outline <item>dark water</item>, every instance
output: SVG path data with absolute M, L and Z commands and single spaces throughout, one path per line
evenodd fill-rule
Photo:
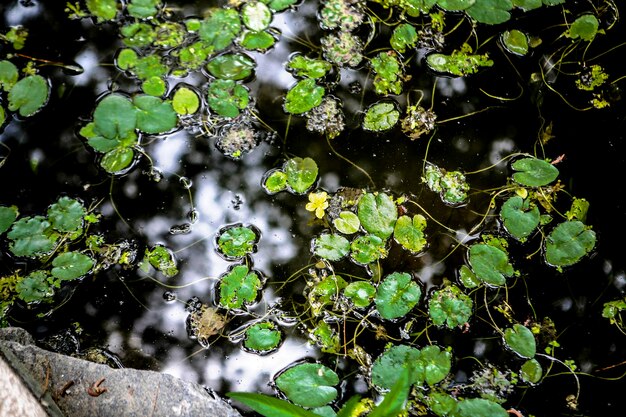
M 24 53 L 49 60 L 82 65 L 84 73 L 75 76 L 54 65 L 40 68 L 41 73 L 51 79 L 53 95 L 45 109 L 32 118 L 12 121 L 2 132 L 0 140 L 11 150 L 1 170 L 0 204 L 16 204 L 23 215 L 41 212 L 62 193 L 90 202 L 104 199 L 99 208 L 104 218 L 101 226 L 112 240 L 133 238 L 140 247 L 161 242 L 176 252 L 181 272 L 174 280 L 159 279 L 172 287 L 177 301 L 165 301 L 166 288 L 136 273 L 116 269 L 85 280 L 62 307 L 43 319 L 35 320 L 26 312 L 16 311 L 10 323 L 25 327 L 41 339 L 74 327 L 79 322 L 81 347 L 100 346 L 119 356 L 124 366 L 158 370 L 203 384 L 222 394 L 231 390 L 273 393 L 267 382 L 282 368 L 302 358 L 329 359 L 307 343 L 294 326 L 284 326 L 291 335 L 277 352 L 260 358 L 222 337 L 205 349 L 187 336 L 185 302 L 193 297 L 210 303 L 216 278 L 230 265 L 215 253 L 214 235 L 223 225 L 237 222 L 252 223 L 263 232 L 253 266 L 270 278 L 263 300 L 255 310 L 260 315 L 281 296 L 288 311 L 290 292 L 277 292 L 283 280 L 310 262 L 309 240 L 322 229 L 309 223 L 310 214 L 304 210 L 305 198 L 282 194 L 268 196 L 259 185 L 263 173 L 281 163 L 281 152 L 314 158 L 320 167 L 321 187 L 334 192 L 339 186 L 372 187 L 365 175 L 334 155 L 325 140 L 307 132 L 302 121 L 293 117 L 284 150 L 280 147 L 288 119 L 280 109 L 283 92 L 294 80 L 280 65 L 298 45 L 285 38 L 267 55 L 255 54 L 260 69 L 251 87 L 258 95 L 257 108 L 262 119 L 276 129 L 279 136 L 264 142 L 241 161 L 231 161 L 216 150 L 214 140 L 182 131 L 149 145 L 154 164 L 164 172 L 164 179 L 158 184 L 142 173 L 150 168 L 145 158 L 126 176 L 112 180 L 94 164 L 94 156 L 75 133 L 81 122 L 88 119 L 96 99 L 116 82 L 123 83 L 111 62 L 120 44 L 111 26 L 67 20 L 61 2 L 11 2 L 3 6 L 3 26 L 21 24 L 32 29 Z M 541 47 L 528 62 L 514 60 L 519 76 L 512 67 L 488 70 L 467 79 L 438 78 L 434 99 L 429 97 L 435 78 L 421 67 L 422 73 L 414 74 L 413 85 L 426 91 L 425 105 L 433 104 L 440 121 L 498 104 L 502 106 L 465 119 L 440 124 L 429 149 L 428 161 L 467 172 L 485 168 L 513 151 L 532 152 L 543 120 L 553 123 L 555 137 L 545 148 L 550 156 L 566 155 L 558 170 L 569 192 L 592 203 L 587 220 L 598 234 L 597 250 L 580 264 L 561 273 L 536 264 L 524 268 L 530 301 L 537 317 L 551 317 L 560 332 L 558 358 L 575 360 L 579 367 L 581 388 L 578 412 L 567 409 L 564 397 L 575 392 L 575 379 L 567 375 L 549 377 L 541 385 L 513 397 L 509 403 L 537 416 L 572 415 L 620 415 L 626 404 L 624 396 L 615 393 L 626 388 L 626 382 L 600 379 L 620 377 L 626 370 L 624 364 L 604 371 L 597 371 L 626 361 L 626 337 L 601 317 L 602 303 L 622 297 L 626 281 L 622 240 L 626 229 L 626 199 L 624 195 L 626 108 L 623 98 L 624 80 L 615 84 L 612 108 L 577 112 L 544 87 L 534 91 L 528 80 L 541 61 Z M 401 135 L 371 135 L 355 129 L 332 142 L 337 152 L 350 158 L 374 179 L 376 188 L 417 195 L 421 204 L 452 228 L 462 229 L 476 219 L 470 213 L 451 210 L 422 188 L 420 175 L 427 139 L 411 142 Z M 433 262 L 447 253 L 452 240 L 441 236 L 425 256 L 415 261 L 392 257 L 393 267 L 411 266 L 428 285 L 439 284 L 444 277 L 452 278 L 462 258 L 460 251 L 443 264 Z M 315 37 L 315 6 L 304 2 L 297 11 L 276 16 L 273 24 L 302 36 L 309 31 Z M 349 93 L 347 85 L 361 75 L 345 70 L 337 94 L 345 101 L 349 126 L 357 126 L 360 97 Z M 503 183 L 508 173 L 504 166 L 469 178 L 473 188 L 480 189 Z M 626 41 L 624 24 L 620 21 L 608 37 L 599 36 L 597 51 L 602 51 Z M 521 286 L 511 290 L 511 301 L 518 318 L 532 313 Z M 623 47 L 603 57 L 602 63 L 610 75 L 625 73 L 621 63 Z M 471 355 L 477 342 L 469 335 L 457 335 L 454 356 Z M 170 234 L 171 227 L 186 223 L 192 208 L 199 214 L 189 234 Z M 501 96 L 515 97 L 519 94 L 518 82 L 525 88 L 519 100 L 502 103 L 480 94 L 479 86 Z M 2 274 L 22 265 L 3 252 L 1 262 Z M 199 14 L 209 3 L 188 3 L 185 14 Z M 471 323 L 476 334 L 492 334 L 480 323 Z M 469 365 L 460 360 L 456 368 L 460 378 Z M 486 203 L 478 196 L 471 202 L 478 211 Z M 191 180 L 191 189 L 187 190 L 181 177 Z M 541 23 L 522 20 L 520 24 L 532 26 Z M 568 90 L 567 98 L 576 99 L 576 93 Z M 236 317 L 228 329 L 240 325 Z M 365 95 L 366 104 L 375 101 Z

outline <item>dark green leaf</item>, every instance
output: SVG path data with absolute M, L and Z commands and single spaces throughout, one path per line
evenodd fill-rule
M 230 392 L 225 395 L 244 404 L 265 417 L 319 417 L 318 415 L 293 404 L 287 401 L 263 394 L 240 392 Z
M 207 65 L 207 69 L 211 75 L 219 79 L 238 80 L 243 80 L 249 78 L 253 73 L 256 63 L 253 58 L 241 53 L 226 53 L 218 56 L 210 60 Z
M 124 170 L 130 166 L 134 159 L 135 155 L 133 149 L 129 148 L 115 148 L 104 155 L 99 164 L 109 173 L 113 174 L 120 173 Z
M 248 105 L 250 99 L 248 90 L 242 85 L 232 80 L 223 80 L 217 79 L 210 83 L 208 91 L 208 103 L 211 110 L 224 117 L 233 118 L 239 115 L 241 110 L 245 109 Z
M 372 410 L 372 412 L 368 414 L 368 417 L 385 417 L 396 416 L 404 410 L 409 394 L 410 388 L 412 384 L 409 378 L 410 372 L 408 367 L 404 367 L 395 383 L 391 388 L 390 392 L 386 394 L 382 402 Z
M 87 8 L 92 15 L 100 22 L 113 19 L 116 17 L 119 4 L 117 0 L 86 0 L 86 4 Z
M 360 198 L 358 205 L 358 217 L 363 227 L 366 231 L 383 239 L 387 238 L 393 234 L 395 225 L 397 218 L 397 209 L 396 205 L 390 196 L 384 193 L 373 194 L 367 193 Z
M 463 325 L 467 323 L 472 314 L 473 302 L 471 298 L 462 292 L 459 288 L 454 285 L 449 285 L 442 289 L 432 293 L 428 306 L 428 312 L 431 319 L 435 325 L 440 326 L 445 324 L 450 329 Z
M 406 23 L 401 23 L 395 27 L 390 39 L 390 43 L 393 49 L 401 53 L 405 52 L 407 48 L 412 48 L 416 46 L 418 39 L 417 31 L 413 25 Z
M 51 287 L 48 281 L 48 274 L 44 271 L 40 270 L 36 270 L 25 277 L 16 284 L 16 290 L 20 299 L 27 303 L 38 302 L 50 297 L 54 294 L 54 290 Z
M 509 20 L 511 16 L 509 12 L 513 7 L 511 0 L 480 0 L 466 10 L 466 13 L 480 23 L 491 24 L 496 24 L 503 23 Z
M 454 417 L 509 417 L 509 415 L 503 407 L 492 401 L 480 398 L 470 398 L 458 402 Z
M 1 234 L 8 230 L 11 225 L 16 219 L 19 213 L 17 206 L 0 206 L 0 234 Z
M 323 77 L 332 69 L 332 65 L 327 61 L 320 59 L 309 58 L 300 54 L 296 54 L 291 57 L 286 66 L 286 69 L 293 72 L 294 76 L 306 78 L 319 78 Z
M 464 10 L 470 7 L 475 4 L 478 0 L 438 0 L 437 3 L 439 6 L 445 10 L 451 11 L 455 11 Z
M 350 242 L 344 237 L 337 234 L 323 234 L 313 240 L 313 251 L 316 255 L 321 257 L 330 261 L 337 261 L 346 256 L 350 250 Z
M 245 334 L 245 338 L 243 344 L 247 349 L 262 353 L 267 353 L 277 348 L 282 339 L 282 334 L 280 330 L 276 328 L 275 324 L 268 321 L 256 323 L 247 328 Z
M 0 87 L 5 91 L 9 92 L 18 80 L 19 76 L 17 67 L 11 62 L 7 60 L 0 60 Z
M 535 356 L 536 352 L 536 342 L 533 333 L 525 326 L 518 324 L 514 324 L 512 328 L 507 328 L 504 333 L 504 338 L 507 345 L 510 348 L 519 355 L 524 358 L 531 358 Z
M 340 381 L 336 373 L 332 370 L 324 365 L 313 363 L 302 363 L 289 368 L 281 373 L 275 380 L 277 387 L 293 402 L 304 407 L 319 407 L 325 405 L 334 400 L 337 396 L 337 391 L 335 387 Z
M 58 235 L 51 235 L 48 231 L 52 224 L 42 216 L 20 218 L 12 226 L 7 236 L 11 241 L 9 248 L 14 255 L 19 256 L 37 256 L 44 255 L 52 251 L 58 238 Z
M 512 175 L 513 179 L 520 184 L 532 187 L 539 187 L 547 185 L 554 181 L 558 177 L 559 171 L 555 166 L 546 161 L 530 157 L 532 158 L 526 158 L 515 161 L 511 166 L 517 172 Z
M 158 12 L 157 7 L 161 5 L 161 0 L 133 0 L 127 5 L 127 9 L 130 15 L 133 17 L 142 19 L 152 17 Z
M 202 21 L 198 34 L 201 40 L 209 46 L 213 47 L 216 52 L 227 48 L 241 31 L 241 22 L 239 17 L 239 13 L 236 9 L 224 8 L 216 8 L 211 11 L 209 16 Z
M 100 101 L 95 109 L 93 118 L 94 124 L 94 132 L 109 139 L 118 139 L 127 137 L 135 129 L 137 122 L 136 108 L 128 98 L 119 94 L 114 93 L 107 96 Z
M 501 38 L 502 42 L 507 50 L 512 53 L 518 55 L 522 56 L 527 54 L 529 49 L 528 38 L 526 34 L 516 29 L 511 29 L 513 30 L 503 32 Z
M 172 99 L 172 106 L 175 112 L 180 115 L 190 115 L 195 113 L 199 110 L 200 106 L 200 99 L 197 93 L 192 89 L 187 87 L 183 87 L 177 89 Z
M 15 83 L 9 92 L 8 97 L 8 109 L 12 111 L 18 111 L 20 115 L 26 117 L 31 116 L 47 103 L 50 91 L 50 87 L 47 80 L 38 75 L 31 75 L 21 79 Z
M 55 257 L 52 263 L 53 267 L 51 271 L 52 276 L 63 281 L 68 280 L 73 280 L 81 277 L 87 274 L 92 268 L 95 262 L 90 256 L 77 252 L 65 252 Z
M 371 374 L 372 384 L 384 389 L 391 389 L 398 380 L 404 369 L 408 367 L 414 368 L 420 356 L 420 350 L 415 348 L 403 345 L 392 346 L 386 350 L 376 359 L 372 365 Z M 411 384 L 418 382 L 416 379 L 417 373 L 412 371 L 409 379 Z
M 146 95 L 138 95 L 133 98 L 133 102 L 137 109 L 137 128 L 143 132 L 150 134 L 158 134 L 170 131 L 176 127 L 178 119 L 170 101 L 164 101 L 157 97 Z
M 351 258 L 360 265 L 367 265 L 379 259 L 387 257 L 387 251 L 385 247 L 385 240 L 375 235 L 368 234 L 364 236 L 360 236 L 354 239 L 351 243 Z
M 378 311 L 383 318 L 390 320 L 405 316 L 408 313 L 418 304 L 421 296 L 421 290 L 417 283 L 413 281 L 412 276 L 408 273 L 402 273 L 394 272 L 388 276 L 380 283 L 374 300 Z
M 361 223 L 357 215 L 350 211 L 341 211 L 338 217 L 333 220 L 333 224 L 338 231 L 345 234 L 351 234 L 356 233 L 359 229 Z
M 258 51 L 263 52 L 270 48 L 275 44 L 277 40 L 275 35 L 266 31 L 258 31 L 260 32 L 245 30 L 239 44 L 244 48 L 248 50 Z
M 576 263 L 595 247 L 596 239 L 596 233 L 579 221 L 566 221 L 557 225 L 547 237 L 545 241 L 545 257 L 547 262 L 552 265 L 558 267 L 568 266 Z
M 543 375 L 543 370 L 539 362 L 535 359 L 529 359 L 522 365 L 520 375 L 523 380 L 531 384 L 536 384 L 540 382 Z
M 503 220 L 506 230 L 514 237 L 519 240 L 524 241 L 536 228 L 539 224 L 540 218 L 540 213 L 537 206 L 531 203 L 529 199 L 524 200 L 519 196 L 512 196 L 503 204 L 500 215 Z
M 173 252 L 163 245 L 156 245 L 150 249 L 146 249 L 145 258 L 149 263 L 153 267 L 158 271 L 159 271 L 166 277 L 172 277 L 178 274 L 177 262 Z
M 83 223 L 83 219 L 86 214 L 84 206 L 77 200 L 67 197 L 60 197 L 58 201 L 50 206 L 47 212 L 47 216 L 54 228 L 61 232 L 74 232 L 80 229 Z
M 274 194 L 281 191 L 285 189 L 287 185 L 287 174 L 280 169 L 274 169 L 267 172 L 264 177 L 263 184 L 263 188 L 270 194 Z
M 469 262 L 477 278 L 489 285 L 496 286 L 504 285 L 506 278 L 512 276 L 514 272 L 513 266 L 509 263 L 508 254 L 499 248 L 486 244 L 475 244 L 470 247 L 469 258 Z
M 219 286 L 219 304 L 223 307 L 229 309 L 241 309 L 244 305 L 248 305 L 254 303 L 258 296 L 258 292 L 262 287 L 261 280 L 257 272 L 250 271 L 246 265 L 236 265 L 225 274 L 221 278 Z

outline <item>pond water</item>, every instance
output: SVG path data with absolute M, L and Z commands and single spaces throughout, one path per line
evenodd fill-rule
M 115 68 L 114 61 L 121 43 L 115 24 L 94 24 L 91 19 L 69 20 L 61 2 L 9 1 L 2 8 L 3 30 L 19 24 L 30 29 L 26 45 L 16 59 L 22 67 L 34 57 L 35 66 L 50 61 L 66 64 L 41 66 L 38 71 L 50 80 L 52 91 L 48 104 L 32 118 L 15 117 L 3 125 L 0 205 L 17 205 L 22 216 L 42 213 L 60 194 L 78 198 L 102 214 L 98 227 L 110 241 L 132 241 L 141 257 L 145 248 L 159 243 L 174 251 L 180 273 L 173 277 L 116 267 L 86 277 L 77 285 L 64 287 L 52 312 L 14 306 L 7 323 L 26 328 L 49 347 L 51 336 L 58 335 L 80 342 L 80 349 L 100 347 L 117 356 L 125 367 L 159 370 L 204 385 L 222 395 L 232 390 L 276 394 L 269 381 L 282 369 L 300 360 L 320 360 L 346 375 L 357 368 L 340 355 L 324 353 L 310 341 L 297 319 L 306 316 L 303 275 L 319 260 L 312 255 L 310 240 L 326 229 L 305 207 L 307 196 L 281 192 L 270 196 L 261 185 L 264 174 L 292 156 L 312 157 L 320 168 L 318 187 L 335 194 L 342 186 L 408 195 L 449 230 L 428 222 L 429 250 L 417 257 L 392 250 L 382 267 L 385 273 L 405 269 L 420 278 L 423 294 L 449 280 L 456 281 L 459 266 L 466 262 L 464 248 L 452 251 L 458 239 L 479 237 L 471 230 L 488 207 L 490 196 L 477 191 L 502 186 L 511 174 L 509 165 L 501 159 L 514 152 L 537 153 L 537 136 L 551 124 L 553 137 L 544 148 L 552 160 L 563 154 L 559 177 L 568 192 L 591 203 L 586 222 L 597 232 L 597 248 L 576 265 L 559 272 L 541 262 L 541 252 L 524 263 L 527 248 L 513 244 L 509 250 L 522 259 L 513 265 L 524 272 L 505 296 L 495 289 L 483 292 L 501 308 L 506 300 L 517 323 L 548 317 L 554 321 L 560 346 L 554 355 L 563 360 L 574 360 L 580 373 L 576 378 L 556 362 L 550 376 L 537 386 L 515 391 L 505 404 L 536 416 L 619 414 L 626 402 L 615 389 L 625 387 L 626 336 L 602 316 L 603 303 L 623 298 L 626 278 L 622 243 L 626 230 L 626 199 L 624 193 L 626 106 L 623 97 L 625 72 L 620 62 L 626 30 L 622 21 L 594 41 L 592 53 L 613 78 L 610 108 L 575 111 L 565 100 L 585 106 L 576 90 L 558 82 L 567 77 L 566 70 L 550 83 L 560 89 L 558 94 L 531 78 L 550 57 L 550 37 L 527 58 L 509 57 L 495 41 L 488 49 L 499 65 L 466 77 L 434 76 L 423 63 L 423 50 L 410 58 L 412 101 L 423 91 L 423 107 L 431 106 L 440 121 L 433 135 L 411 141 L 397 129 L 379 135 L 359 128 L 365 108 L 380 98 L 372 90 L 367 69 L 339 69 L 334 94 L 343 101 L 347 130 L 331 141 L 306 129 L 304 118 L 282 112 L 283 96 L 296 80 L 283 66 L 292 53 L 308 51 L 302 41 L 319 42 L 318 3 L 306 1 L 289 11 L 275 14 L 271 25 L 281 32 L 279 43 L 266 53 L 250 52 L 257 63 L 255 78 L 245 83 L 255 97 L 256 127 L 270 126 L 257 147 L 237 161 L 218 150 L 215 137 L 198 129 L 181 129 L 144 145 L 147 153 L 125 175 L 109 176 L 77 131 L 90 119 L 97 100 L 109 91 L 136 91 L 135 82 Z M 224 331 L 202 346 L 187 331 L 190 299 L 214 306 L 219 278 L 234 263 L 217 254 L 216 234 L 223 226 L 238 223 L 256 226 L 261 236 L 249 263 L 267 279 L 261 299 L 244 314 L 230 314 Z M 457 384 L 467 380 L 473 370 L 470 355 L 489 362 L 518 366 L 490 324 L 475 318 L 466 332 L 430 329 L 429 342 L 454 348 L 453 374 Z M 468 173 L 472 193 L 468 207 L 452 208 L 427 189 L 421 179 L 424 158 L 439 166 Z M 239 333 L 251 317 L 273 319 L 288 336 L 277 350 L 262 356 L 242 349 Z M 1 275 L 30 268 L 29 261 L 12 256 L 2 239 Z M 201 16 L 214 2 L 168 2 L 182 16 Z M 543 34 L 558 12 L 530 21 L 521 16 L 517 27 Z M 387 342 L 401 338 L 402 321 L 387 339 L 360 342 L 375 359 Z M 342 385 L 344 398 L 355 392 L 368 395 L 367 378 L 360 376 Z M 205 89 L 205 73 L 172 80 Z M 379 25 L 368 48 L 381 47 L 388 30 Z M 567 406 L 566 396 L 576 393 L 576 382 L 581 386 L 577 410 Z M 347 272 L 368 278 L 365 267 L 345 266 Z M 502 231 L 489 216 L 484 231 Z M 475 309 L 482 310 L 483 291 L 477 291 Z M 481 33 L 485 40 L 499 32 L 496 26 Z M 1 55 L 13 52 L 8 44 L 0 44 Z M 570 2 L 573 10 L 584 8 L 583 2 Z M 392 97 L 405 107 L 406 95 Z M 67 65 L 79 65 L 83 71 L 72 71 Z M 367 88 L 355 92 L 355 81 Z M 154 167 L 162 178 L 155 182 Z

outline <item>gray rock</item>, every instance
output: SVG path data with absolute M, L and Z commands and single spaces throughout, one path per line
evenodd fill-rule
M 239 413 L 221 398 L 211 394 L 199 384 L 184 381 L 170 375 L 149 371 L 124 368 L 119 369 L 47 351 L 35 346 L 32 337 L 21 328 L 0 329 L 0 365 L 0 400 L 3 405 L 13 398 L 29 397 L 45 409 L 48 415 L 57 416 L 67 415 L 74 417 L 88 416 L 163 417 L 185 416 L 242 417 Z M 30 394 L 14 390 L 15 383 L 2 371 L 8 366 L 30 390 Z M 4 415 L 29 415 L 24 413 L 16 414 L 4 414 L 4 405 L 0 409 Z

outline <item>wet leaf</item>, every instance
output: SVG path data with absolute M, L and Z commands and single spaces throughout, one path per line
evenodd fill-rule
M 300 54 L 294 54 L 286 64 L 286 69 L 292 72 L 294 76 L 305 78 L 319 78 L 323 77 L 332 69 L 332 65 L 327 61 L 320 59 L 309 58 Z
M 306 407 L 319 407 L 327 404 L 334 400 L 337 396 L 337 391 L 335 387 L 340 381 L 336 373 L 332 370 L 324 365 L 313 363 L 302 363 L 289 368 L 281 373 L 275 380 L 277 386 L 286 396 L 290 400 L 296 404 Z
M 503 32 L 501 38 L 503 44 L 508 51 L 514 54 L 518 55 L 523 56 L 527 54 L 529 49 L 528 38 L 526 34 L 516 29 L 511 29 L 513 30 Z
M 144 80 L 141 85 L 141 90 L 146 94 L 156 97 L 161 97 L 166 93 L 167 89 L 167 83 L 161 78 L 157 76 L 154 76 Z
M 367 109 L 363 122 L 363 129 L 376 132 L 388 130 L 392 128 L 398 122 L 400 114 L 395 103 L 387 101 L 379 102 L 374 104 Z
M 391 388 L 390 392 L 386 394 L 382 402 L 376 406 L 368 416 L 369 417 L 381 417 L 398 416 L 404 409 L 406 405 L 412 383 L 409 378 L 410 372 L 408 368 L 404 366 L 397 380 Z
M 451 55 L 447 55 L 439 53 L 431 53 L 426 57 L 426 61 L 429 67 L 434 71 L 438 73 L 449 74 L 458 76 L 462 76 L 477 73 L 481 67 L 491 67 L 493 63 L 486 54 L 482 55 L 473 54 L 463 51 L 454 51 Z
M 126 97 L 122 95 L 113 93 L 108 95 L 99 102 L 94 112 L 93 119 L 94 126 L 93 129 L 95 133 L 109 139 L 117 139 L 129 136 L 135 129 L 137 122 L 137 114 L 136 109 L 132 102 Z
M 413 48 L 416 46 L 418 39 L 417 31 L 413 25 L 406 23 L 401 23 L 395 27 L 390 39 L 390 43 L 393 49 L 403 54 L 408 48 Z
M 119 4 L 117 0 L 86 0 L 86 4 L 87 8 L 92 15 L 97 18 L 98 22 L 114 19 L 117 14 L 118 4 Z
M 138 95 L 133 98 L 133 102 L 137 109 L 137 128 L 143 132 L 151 134 L 158 134 L 167 132 L 172 130 L 176 127 L 178 119 L 170 101 L 165 101 L 157 97 L 146 95 Z
M 46 271 L 36 270 L 25 277 L 16 284 L 16 290 L 20 299 L 27 303 L 39 302 L 54 295 L 54 291 L 51 287 L 48 281 L 48 275 Z
M 433 292 L 428 303 L 428 313 L 433 323 L 438 326 L 444 325 L 451 329 L 466 324 L 472 315 L 473 303 L 472 299 L 461 291 L 456 285 L 449 285 L 442 289 Z
M 50 91 L 50 87 L 46 79 L 38 75 L 30 75 L 21 79 L 14 84 L 8 94 L 8 109 L 12 111 L 18 111 L 20 115 L 26 117 L 31 116 L 41 109 L 47 103 Z
M 573 39 L 577 39 L 579 38 L 585 41 L 592 41 L 595 37 L 598 32 L 599 22 L 597 18 L 592 14 L 585 14 L 578 17 L 571 25 L 565 35 Z
M 511 0 L 479 0 L 472 6 L 466 9 L 466 13 L 471 17 L 480 23 L 491 24 L 491 25 L 503 23 L 509 20 L 511 16 L 509 12 L 513 7 Z
M 542 366 L 540 364 L 536 359 L 529 359 L 522 365 L 520 375 L 523 380 L 531 384 L 536 384 L 540 382 L 542 378 L 543 374 Z
M 120 33 L 123 37 L 122 41 L 125 46 L 137 48 L 144 48 L 150 46 L 155 41 L 157 36 L 155 30 L 150 24 L 141 22 L 134 22 L 136 23 L 131 23 L 124 26 L 120 29 Z
M 141 19 L 152 17 L 158 12 L 157 7 L 161 5 L 161 0 L 132 0 L 127 6 L 128 13 L 133 17 Z
M 245 338 L 243 344 L 246 349 L 261 353 L 267 353 L 276 349 L 282 340 L 282 333 L 273 322 L 267 321 L 256 323 L 246 329 L 245 334 Z
M 270 9 L 276 12 L 282 11 L 294 5 L 299 1 L 297 0 L 261 0 L 265 3 L 270 7 Z
M 266 31 L 253 31 L 245 30 L 239 43 L 244 49 L 263 52 L 267 50 L 273 46 L 276 42 L 276 38 L 273 34 Z
M 392 346 L 385 350 L 374 362 L 371 369 L 371 376 L 372 384 L 383 389 L 390 389 L 398 380 L 403 371 L 407 367 L 414 368 L 420 356 L 420 350 L 406 345 Z M 412 371 L 409 377 L 410 384 L 417 383 L 416 372 Z
M 525 11 L 533 10 L 542 7 L 542 0 L 513 0 L 513 2 L 514 6 L 521 9 Z M 556 0 L 562 2 L 566 0 Z
M 11 225 L 16 219 L 19 213 L 19 209 L 15 206 L 0 206 L 0 234 L 1 234 L 8 230 Z
M 380 52 L 370 60 L 370 64 L 375 74 L 373 81 L 375 92 L 380 95 L 395 94 L 397 95 L 402 93 L 402 87 L 404 75 L 403 72 L 403 68 L 395 52 L 391 51 Z
M 530 329 L 520 324 L 514 324 L 512 328 L 505 329 L 504 334 L 504 339 L 508 347 L 523 358 L 533 358 L 536 353 L 536 343 L 535 338 Z
M 0 87 L 5 91 L 9 92 L 18 80 L 19 76 L 17 67 L 11 62 L 7 60 L 0 60 Z
M 188 115 L 195 114 L 199 110 L 200 106 L 200 99 L 197 93 L 193 89 L 186 87 L 181 87 L 176 90 L 172 99 L 172 106 L 175 112 L 180 115 Z
M 172 277 L 178 274 L 177 262 L 173 252 L 163 245 L 156 245 L 150 249 L 146 249 L 145 258 L 149 264 L 166 277 Z
M 383 239 L 387 238 L 393 234 L 395 225 L 397 218 L 397 209 L 396 205 L 390 196 L 384 193 L 372 194 L 374 193 L 367 193 L 360 198 L 358 205 L 358 217 L 363 227 L 366 231 Z
M 288 160 L 283 166 L 283 170 L 287 176 L 287 184 L 295 194 L 302 194 L 308 191 L 315 182 L 318 175 L 318 167 L 316 163 L 313 159 L 308 157 L 303 158 L 295 157 Z
M 214 8 L 206 18 L 201 23 L 198 33 L 201 40 L 208 46 L 212 46 L 215 51 L 221 51 L 229 46 L 241 30 L 241 23 L 238 10 L 227 8 Z
M 472 270 L 466 265 L 462 265 L 459 270 L 459 279 L 462 285 L 466 288 L 475 288 L 479 286 L 481 282 L 476 276 Z
M 121 172 L 130 166 L 133 162 L 135 155 L 133 149 L 129 148 L 116 148 L 106 153 L 101 159 L 100 164 L 108 173 L 115 174 Z
M 518 160 L 511 165 L 512 169 L 516 171 L 512 176 L 513 180 L 520 184 L 532 187 L 539 187 L 547 185 L 554 181 L 558 177 L 559 171 L 555 166 L 546 161 L 531 157 Z
M 84 206 L 77 200 L 67 197 L 60 197 L 57 202 L 50 206 L 47 212 L 47 216 L 53 227 L 60 232 L 75 232 L 81 228 L 83 224 L 83 219 L 86 214 Z
M 335 275 L 330 275 L 313 285 L 307 295 L 308 300 L 313 312 L 316 316 L 320 314 L 325 306 L 333 304 L 341 290 L 345 288 L 347 284 L 341 276 Z
M 235 225 L 224 228 L 220 232 L 217 241 L 218 252 L 230 260 L 241 258 L 256 251 L 256 244 L 260 238 L 257 234 L 251 227 Z
M 512 236 L 521 241 L 525 241 L 528 236 L 536 229 L 540 221 L 540 213 L 538 207 L 531 203 L 530 199 L 525 200 L 518 196 L 512 196 L 503 204 L 500 213 L 505 228 Z
M 486 244 L 481 243 L 472 245 L 469 252 L 469 262 L 476 277 L 485 283 L 492 286 L 500 286 L 505 284 L 506 278 L 514 275 L 514 270 L 508 259 L 508 254 L 499 248 Z
M 314 79 L 304 79 L 295 84 L 287 93 L 285 98 L 284 109 L 287 113 L 294 114 L 302 114 L 321 104 L 325 92 L 324 88 L 317 85 Z
M 359 219 L 357 215 L 350 211 L 343 211 L 339 213 L 339 217 L 333 220 L 333 224 L 338 231 L 345 234 L 352 234 L 356 233 L 359 229 L 361 224 Z
M 422 251 L 427 244 L 424 233 L 424 229 L 426 228 L 426 219 L 421 215 L 415 215 L 412 219 L 408 216 L 405 215 L 398 218 L 394 228 L 394 239 L 406 249 L 413 253 L 418 253 Z
M 430 392 L 426 400 L 426 404 L 432 411 L 435 415 L 440 416 L 454 416 L 453 411 L 456 409 L 457 401 L 454 397 L 446 393 L 440 392 Z
M 77 279 L 87 274 L 92 268 L 95 262 L 90 256 L 77 252 L 71 251 L 73 252 L 66 252 L 56 256 L 52 262 L 53 267 L 51 271 L 52 276 L 63 281 Z
M 12 253 L 17 256 L 37 256 L 44 255 L 52 251 L 59 236 L 50 234 L 49 230 L 51 223 L 42 216 L 35 216 L 33 217 L 25 217 L 15 221 L 6 236 L 11 240 L 9 248 Z
M 244 404 L 265 417 L 320 417 L 319 415 L 286 401 L 275 397 L 263 394 L 243 392 L 230 392 L 225 395 Z
M 254 31 L 261 31 L 267 29 L 272 19 L 272 14 L 269 8 L 265 3 L 253 1 L 244 4 L 240 11 L 242 20 L 245 26 Z
M 456 417 L 508 417 L 509 415 L 505 409 L 500 405 L 490 400 L 479 398 L 470 398 L 458 402 L 455 414 L 453 415 Z
M 439 6 L 445 10 L 451 11 L 455 11 L 464 10 L 470 7 L 475 4 L 478 0 L 438 0 L 437 3 Z
M 236 265 L 220 278 L 219 289 L 219 305 L 228 309 L 240 309 L 245 305 L 253 304 L 256 300 L 258 296 L 258 292 L 262 289 L 262 284 L 259 275 L 254 271 L 250 271 L 247 265 Z
M 545 258 L 548 263 L 559 268 L 577 263 L 580 259 L 593 250 L 596 242 L 596 236 L 595 232 L 581 222 L 574 219 L 574 221 L 566 221 L 561 223 L 555 227 L 545 240 Z
M 252 76 L 256 63 L 253 58 L 241 53 L 226 53 L 218 56 L 210 60 L 207 65 L 207 69 L 211 75 L 219 79 L 238 80 L 243 80 Z
M 371 302 L 376 293 L 376 288 L 370 283 L 366 281 L 359 281 L 348 284 L 344 290 L 344 296 L 351 300 L 355 307 L 360 308 L 364 308 L 370 305 Z
M 412 276 L 408 273 L 404 273 L 394 272 L 386 277 L 379 285 L 377 291 L 376 296 L 374 300 L 377 308 L 382 318 L 390 320 L 405 316 L 408 313 L 418 304 L 421 296 L 421 290 L 417 283 L 413 281 Z
M 242 85 L 232 80 L 221 80 L 217 79 L 210 83 L 208 91 L 208 103 L 210 108 L 215 112 L 221 116 L 232 118 L 237 117 L 243 109 L 247 107 L 250 99 L 248 90 Z
M 578 198 L 574 197 L 570 208 L 565 214 L 567 220 L 579 220 L 584 223 L 586 219 L 587 214 L 590 204 L 586 199 L 582 198 Z
M 417 380 L 420 385 L 424 381 L 431 386 L 441 381 L 449 374 L 451 367 L 451 353 L 446 350 L 441 350 L 438 346 L 433 345 L 422 348 L 417 362 L 415 371 Z
M 343 236 L 336 234 L 323 234 L 313 240 L 313 252 L 318 256 L 333 262 L 341 259 L 349 253 L 350 249 L 350 242 Z
M 309 338 L 314 342 L 316 346 L 320 347 L 321 351 L 327 353 L 333 353 L 335 354 L 340 352 L 341 346 L 340 339 L 338 334 L 333 327 L 321 319 L 309 334 Z
M 387 256 L 387 251 L 385 247 L 385 241 L 376 235 L 367 235 L 363 236 L 360 236 L 354 239 L 351 243 L 351 258 L 357 263 L 361 265 L 367 265 L 379 259 Z

